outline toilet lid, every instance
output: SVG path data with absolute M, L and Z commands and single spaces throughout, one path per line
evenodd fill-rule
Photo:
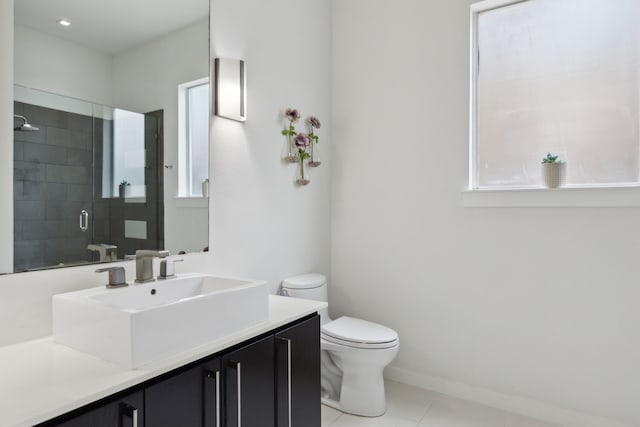
M 344 316 L 322 326 L 321 331 L 321 337 L 329 341 L 339 344 L 362 348 L 386 348 L 396 346 L 398 339 L 398 334 L 393 330 L 387 327 L 371 322 Z
M 326 277 L 321 274 L 312 273 L 310 274 L 305 274 L 292 277 L 283 280 L 282 285 L 283 288 L 292 289 L 311 289 L 319 287 L 326 284 Z

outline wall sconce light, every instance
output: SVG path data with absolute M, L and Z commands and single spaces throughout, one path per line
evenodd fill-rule
M 246 121 L 246 68 L 243 60 L 220 58 L 215 58 L 215 114 L 218 116 L 242 122 Z

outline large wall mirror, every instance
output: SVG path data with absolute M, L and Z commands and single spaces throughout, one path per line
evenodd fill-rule
M 209 0 L 134 1 L 60 0 L 14 0 L 14 167 L 13 182 L 14 194 L 13 206 L 4 206 L 0 209 L 14 209 L 14 269 L 5 273 L 119 260 L 134 254 L 137 249 L 168 249 L 173 254 L 204 251 L 208 248 L 208 192 L 210 95 L 209 80 Z

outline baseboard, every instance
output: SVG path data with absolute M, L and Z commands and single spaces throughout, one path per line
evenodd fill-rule
M 486 405 L 491 407 L 526 416 L 565 427 L 638 427 L 623 422 L 563 408 L 530 399 L 504 394 L 487 389 L 424 374 L 412 372 L 403 368 L 388 366 L 384 372 L 385 378 L 395 381 L 445 394 L 454 397 Z

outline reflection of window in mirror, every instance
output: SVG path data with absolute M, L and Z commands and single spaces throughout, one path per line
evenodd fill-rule
M 203 182 L 209 178 L 208 166 L 209 118 L 209 78 L 205 78 L 181 84 L 178 88 L 179 100 L 179 107 L 178 111 L 179 117 L 179 168 L 178 197 L 204 197 L 203 190 Z
M 113 112 L 113 119 L 112 126 L 113 138 L 110 142 L 106 137 L 106 131 L 102 141 L 104 146 L 112 145 L 112 170 L 110 171 L 105 168 L 103 172 L 103 183 L 110 177 L 112 197 L 119 198 L 119 187 L 121 183 L 127 183 L 127 189 L 125 194 L 130 192 L 127 198 L 142 198 L 146 197 L 145 176 L 145 118 L 142 114 L 115 108 Z M 108 149 L 103 151 L 107 153 Z

